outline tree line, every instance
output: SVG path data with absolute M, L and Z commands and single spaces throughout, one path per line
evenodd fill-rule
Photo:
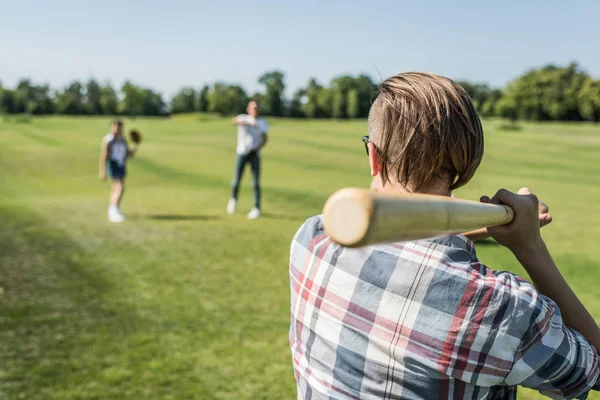
M 87 115 L 163 116 L 171 114 L 195 112 L 210 112 L 226 115 L 236 114 L 244 111 L 248 101 L 252 99 L 258 101 L 263 115 L 299 118 L 324 118 L 345 119 L 366 117 L 378 85 L 367 75 L 350 76 L 346 75 L 333 78 L 328 85 L 323 85 L 312 77 L 306 86 L 295 91 L 290 99 L 284 98 L 285 76 L 283 72 L 275 70 L 264 73 L 258 80 L 263 90 L 249 94 L 241 85 L 219 82 L 197 89 L 191 86 L 180 89 L 167 104 L 161 94 L 128 81 L 117 91 L 109 84 L 101 84 L 92 79 L 85 83 L 75 81 L 60 90 L 54 90 L 47 85 L 38 85 L 27 79 L 21 80 L 14 89 L 3 88 L 0 83 L 0 113 L 27 113 L 35 115 L 54 114 Z M 563 67 L 551 65 L 529 70 L 503 88 L 493 88 L 486 84 L 459 81 L 472 98 L 480 114 L 485 117 L 501 117 L 526 120 L 600 121 L 600 80 L 595 80 L 575 63 Z
M 86 83 L 74 81 L 61 90 L 53 90 L 47 85 L 36 85 L 29 79 L 22 79 L 12 91 L 0 85 L 0 113 L 6 113 L 13 114 L 26 113 L 34 115 L 59 114 L 72 115 L 148 115 L 168 115 L 168 108 L 161 95 L 147 88 L 140 87 L 130 82 L 125 82 L 118 93 L 110 84 L 102 85 L 92 78 Z

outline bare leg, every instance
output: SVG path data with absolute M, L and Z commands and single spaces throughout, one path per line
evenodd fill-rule
M 113 207 L 118 208 L 124 191 L 124 182 L 120 179 L 114 179 L 112 185 L 112 189 L 110 199 L 110 206 Z
M 125 190 L 125 186 L 124 179 L 123 177 L 120 181 L 121 183 L 120 194 L 117 201 L 117 207 L 120 207 L 120 204 L 123 197 Z

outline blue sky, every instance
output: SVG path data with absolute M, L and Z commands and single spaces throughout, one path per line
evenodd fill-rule
M 549 63 L 565 64 L 574 60 L 595 77 L 600 77 L 600 2 L 592 0 L 573 2 L 550 0 L 510 0 L 499 2 L 475 1 L 314 1 L 261 0 L 256 2 L 225 0 L 201 1 L 182 0 L 164 1 L 86 1 L 0 0 L 0 81 L 11 88 L 22 76 L 60 88 L 73 79 L 87 79 L 92 76 L 119 86 L 126 79 L 158 90 L 168 97 L 184 85 L 200 86 L 217 80 L 242 84 L 250 93 L 260 88 L 255 81 L 262 72 L 276 68 L 285 71 L 289 94 L 313 76 L 325 84 L 335 75 L 366 73 L 377 79 L 408 70 L 422 70 L 460 79 L 487 82 L 495 86 L 503 85 L 529 68 Z

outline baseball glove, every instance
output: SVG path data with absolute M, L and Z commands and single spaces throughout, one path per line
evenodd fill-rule
M 142 141 L 143 136 L 142 135 L 139 131 L 134 129 L 130 131 L 130 137 L 132 141 L 136 144 L 140 144 Z

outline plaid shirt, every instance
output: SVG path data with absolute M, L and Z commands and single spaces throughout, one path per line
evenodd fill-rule
M 600 390 L 600 367 L 597 351 L 579 333 L 564 326 L 558 306 L 552 300 L 539 294 L 532 285 L 512 273 L 492 271 L 477 260 L 473 243 L 461 235 L 420 241 L 371 246 L 355 249 L 344 248 L 332 242 L 324 232 L 321 217 L 308 219 L 296 234 L 291 246 L 290 276 L 291 284 L 291 321 L 290 340 L 299 399 L 494 399 L 515 398 L 517 385 L 536 389 L 553 398 L 585 398 L 589 390 Z

